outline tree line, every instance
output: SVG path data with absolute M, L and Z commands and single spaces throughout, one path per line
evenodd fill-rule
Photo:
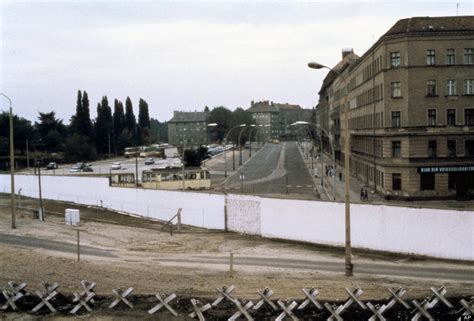
M 19 160 L 24 159 L 27 148 L 36 156 L 51 159 L 52 155 L 56 156 L 58 160 L 73 161 L 95 160 L 103 155 L 121 153 L 126 146 L 136 146 L 167 141 L 167 122 L 162 123 L 150 117 L 148 103 L 140 97 L 138 104 L 138 120 L 134 113 L 134 109 L 130 97 L 125 98 L 125 109 L 122 101 L 114 99 L 113 112 L 106 95 L 101 100 L 97 105 L 97 115 L 95 119 L 91 119 L 90 112 L 90 104 L 87 92 L 78 90 L 76 102 L 76 113 L 71 117 L 69 125 L 65 125 L 62 119 L 57 118 L 54 111 L 44 113 L 39 112 L 38 119 L 33 124 L 27 119 L 14 115 L 14 126 L 15 152 L 20 155 Z M 7 159 L 9 144 L 9 112 L 2 112 L 0 116 L 0 148 L 1 158 Z

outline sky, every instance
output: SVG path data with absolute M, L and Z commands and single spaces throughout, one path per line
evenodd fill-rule
M 91 116 L 95 117 L 97 104 L 105 94 L 112 108 L 115 97 L 124 102 L 127 96 L 131 98 L 137 115 L 139 98 L 148 101 L 150 116 L 161 121 L 170 120 L 174 110 L 187 111 L 202 110 L 206 107 L 225 106 L 232 110 L 238 107 L 249 108 L 251 101 L 269 100 L 280 103 L 298 104 L 304 108 L 311 108 L 317 104 L 319 89 L 327 71 L 309 69 L 306 64 L 312 60 L 332 67 L 339 62 L 343 48 L 351 48 L 360 56 L 399 19 L 417 16 L 449 16 L 474 14 L 474 1 L 374 1 L 216 1 L 212 2 L 196 1 L 16 1 L 0 0 L 0 91 L 12 98 L 14 112 L 32 121 L 36 120 L 39 112 L 54 111 L 66 124 L 74 113 L 77 91 L 86 90 L 90 98 Z M 0 97 L 0 111 L 8 110 L 8 101 Z

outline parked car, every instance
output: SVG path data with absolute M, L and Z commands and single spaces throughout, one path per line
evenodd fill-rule
M 112 163 L 111 169 L 113 170 L 117 170 L 121 169 L 121 163 L 119 162 L 116 162 Z
M 144 164 L 147 165 L 153 165 L 155 162 L 153 158 L 147 158 L 146 160 L 145 158 Z
M 73 165 L 69 171 L 70 172 L 81 172 L 85 165 L 83 164 L 85 163 L 79 162 L 74 165 Z
M 53 170 L 58 168 L 58 166 L 56 162 L 50 162 L 46 167 L 47 171 L 48 170 L 54 169 Z
M 82 170 L 82 172 L 93 172 L 93 168 L 89 166 L 85 166 Z

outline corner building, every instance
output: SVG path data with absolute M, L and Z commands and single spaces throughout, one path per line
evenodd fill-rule
M 365 54 L 354 62 L 344 71 L 345 83 L 338 76 L 326 91 L 336 94 L 331 99 L 343 102 L 343 96 L 347 94 L 348 116 L 345 108 L 340 108 L 341 118 L 341 131 L 346 131 L 344 118 L 349 117 L 351 173 L 380 193 L 403 199 L 474 198 L 474 15 L 453 17 L 418 17 L 400 20 L 373 45 Z M 344 133 L 341 132 L 341 143 L 344 144 Z

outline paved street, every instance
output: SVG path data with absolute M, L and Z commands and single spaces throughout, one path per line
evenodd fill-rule
M 280 144 L 275 144 L 267 143 L 249 159 L 249 150 L 245 150 L 243 154 L 243 165 L 235 171 L 231 171 L 232 161 L 231 152 L 228 152 L 227 166 L 229 178 L 218 187 L 247 193 L 264 194 L 304 194 L 314 198 L 318 197 L 316 192 L 309 172 L 306 168 L 303 160 L 295 142 L 284 142 Z M 221 171 L 214 174 L 222 174 L 223 166 L 223 156 L 219 156 L 208 163 L 208 167 L 214 170 L 217 168 Z

